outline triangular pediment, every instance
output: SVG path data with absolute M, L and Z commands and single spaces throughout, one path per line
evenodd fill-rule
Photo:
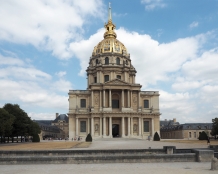
M 130 85 L 130 84 L 126 82 L 119 79 L 115 79 L 107 82 L 105 82 L 105 85 Z

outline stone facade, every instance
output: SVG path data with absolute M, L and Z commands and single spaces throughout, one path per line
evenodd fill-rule
M 59 129 L 63 131 L 63 135 L 62 136 L 64 139 L 68 139 L 69 137 L 69 120 L 67 115 L 65 114 L 60 114 L 60 116 L 57 112 L 56 114 L 56 118 L 51 124 L 58 127 Z
M 136 83 L 135 82 L 136 71 L 131 62 L 131 60 L 126 48 L 120 41 L 116 39 L 116 33 L 114 32 L 115 26 L 112 22 L 111 15 L 109 15 L 108 24 L 105 24 L 106 31 L 104 35 L 104 39 L 95 47 L 89 61 L 89 65 L 87 69 L 87 90 L 69 90 L 69 140 L 79 136 L 82 137 L 86 137 L 89 132 L 93 138 L 105 138 L 120 137 L 129 138 L 131 137 L 147 139 L 149 135 L 153 137 L 155 132 L 160 133 L 159 116 L 160 118 L 159 105 L 159 91 L 141 91 L 141 85 Z M 109 9 L 109 14 L 111 13 L 110 8 Z
M 161 138 L 164 139 L 184 139 L 197 140 L 199 136 L 200 133 L 204 131 L 206 134 L 210 136 L 210 133 L 212 129 L 212 123 L 192 123 L 178 124 L 174 124 L 172 123 L 166 126 L 162 127 L 161 126 L 160 132 Z

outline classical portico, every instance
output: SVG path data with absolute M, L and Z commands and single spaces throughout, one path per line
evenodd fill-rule
M 108 23 L 105 26 L 104 39 L 95 46 L 93 50 L 92 55 L 89 60 L 89 65 L 87 68 L 87 90 L 69 90 L 69 133 L 70 139 L 80 136 L 85 138 L 89 132 L 93 138 L 106 138 L 119 137 L 128 138 L 132 137 L 139 138 L 148 138 L 149 136 L 153 137 L 154 133 L 160 131 L 159 122 L 159 118 L 160 114 L 159 109 L 159 91 L 141 91 L 141 85 L 135 82 L 136 71 L 131 62 L 130 55 L 123 43 L 116 39 L 117 35 L 114 31 L 116 27 L 113 23 L 111 17 L 111 8 L 109 7 Z

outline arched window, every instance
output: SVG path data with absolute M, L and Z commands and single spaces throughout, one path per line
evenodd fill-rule
M 117 75 L 117 79 L 121 79 L 121 76 L 119 75 Z
M 96 66 L 98 63 L 98 59 L 96 59 Z
M 144 100 L 144 108 L 149 108 L 149 100 Z
M 109 75 L 105 75 L 104 78 L 104 82 L 110 81 L 109 80 Z
M 116 58 L 116 64 L 119 65 L 120 65 L 120 58 Z
M 109 65 L 109 58 L 107 56 L 105 59 L 105 65 Z

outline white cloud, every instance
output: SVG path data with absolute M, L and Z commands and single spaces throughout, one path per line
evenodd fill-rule
M 56 75 L 60 78 L 66 75 L 66 71 L 61 71 L 54 74 Z
M 163 0 L 141 0 L 141 3 L 144 4 L 145 4 L 145 8 L 147 11 L 152 10 L 156 8 L 165 8 L 167 6 L 166 3 L 163 2 Z
M 67 91 L 72 88 L 71 82 L 61 79 L 55 82 L 52 78 L 52 76 L 42 71 L 32 67 L 32 65 L 26 65 L 26 63 L 22 61 L 18 58 L 10 58 L 0 55 L 1 61 L 6 63 L 8 59 L 10 60 L 7 65 L 4 63 L 4 68 L 0 67 L 0 95 L 1 103 L 4 101 L 10 101 L 10 103 L 17 103 L 31 107 L 52 108 L 63 110 L 68 110 L 68 100 Z M 59 91 L 67 93 L 65 95 L 59 94 Z M 65 73 L 58 73 L 63 75 Z
M 63 1 L 55 0 L 50 1 L 50 0 L 21 0 L 17 1 L 9 0 L 1 2 L 0 11 L 0 40 L 21 44 L 31 44 L 37 48 L 52 51 L 52 54 L 56 56 L 61 59 L 67 59 L 72 56 L 72 52 L 69 51 L 69 43 L 73 40 L 77 40 L 81 38 L 83 32 L 83 27 L 88 21 L 92 17 L 102 18 L 102 10 L 103 4 L 101 0 L 67 0 Z
M 36 120 L 54 120 L 56 117 L 55 113 L 35 113 L 31 112 L 27 114 L 29 115 L 27 116 L 31 117 L 32 121 L 33 119 Z
M 193 28 L 194 28 L 198 27 L 199 23 L 195 21 L 193 22 L 188 26 L 192 29 Z

